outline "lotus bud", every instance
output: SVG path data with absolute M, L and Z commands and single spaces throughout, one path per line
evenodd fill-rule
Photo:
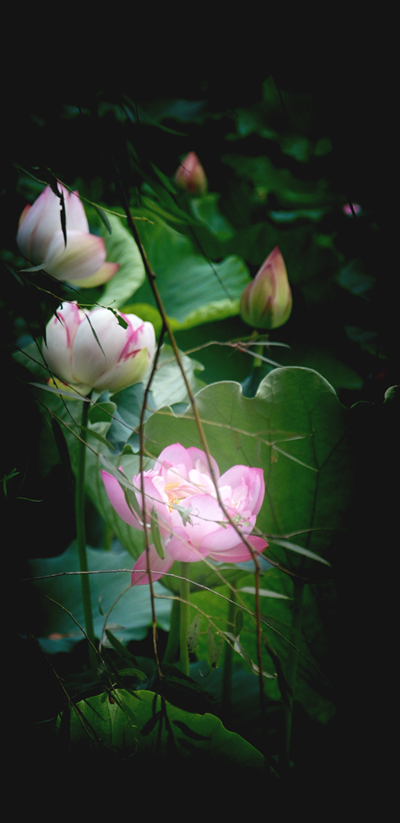
M 106 390 L 115 393 L 142 380 L 148 369 L 153 358 L 155 346 L 155 335 L 153 325 L 132 314 L 115 314 L 108 309 L 98 308 L 86 313 L 79 309 L 76 303 L 63 303 L 46 327 L 46 342 L 42 348 L 44 360 L 54 377 L 66 384 L 83 395 L 87 395 L 93 389 L 99 392 Z M 119 316 L 126 324 L 125 328 L 119 322 Z
M 242 295 L 240 303 L 240 314 L 246 323 L 258 329 L 272 329 L 280 326 L 287 322 L 292 310 L 292 295 L 287 275 L 286 267 L 278 246 L 276 246 L 258 272 L 255 278 L 246 288 Z
M 362 210 L 361 206 L 355 203 L 348 203 L 344 205 L 342 209 L 343 213 L 347 216 L 351 216 L 358 215 Z
M 17 244 L 21 252 L 33 265 L 42 267 L 44 271 L 58 279 L 82 287 L 91 287 L 101 285 L 110 279 L 120 267 L 118 263 L 105 262 L 106 254 L 104 239 L 89 233 L 89 227 L 83 206 L 77 191 L 71 193 L 58 183 L 59 198 L 48 185 L 31 207 L 27 205 L 21 214 L 17 236 Z M 61 223 L 61 198 L 62 194 L 64 198 L 66 226 L 66 245 Z
M 180 188 L 184 189 L 192 195 L 203 195 L 206 193 L 208 184 L 205 172 L 197 156 L 194 152 L 190 152 L 183 160 L 175 174 L 175 182 Z

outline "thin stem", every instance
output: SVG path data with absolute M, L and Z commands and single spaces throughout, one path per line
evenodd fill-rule
M 232 686 L 233 651 L 233 649 L 230 643 L 226 643 L 225 646 L 223 666 L 221 705 L 221 709 L 224 716 L 229 715 L 231 708 Z M 235 592 L 231 590 L 231 597 L 229 601 L 228 614 L 228 626 L 230 631 L 234 623 L 236 604 Z
M 260 566 L 258 556 L 253 557 L 255 565 L 255 602 L 256 624 L 257 654 L 259 673 L 259 689 L 260 711 L 264 732 L 265 730 L 266 715 L 265 712 L 265 695 L 263 669 L 262 652 L 262 645 L 261 641 L 262 637 L 261 621 L 260 589 Z M 264 734 L 264 740 L 266 740 L 266 736 Z
M 163 659 L 163 663 L 172 663 L 176 659 L 179 646 L 180 609 L 180 603 L 178 598 L 174 599 L 173 598 L 170 622 L 170 629 L 166 648 Z
M 103 543 L 103 549 L 106 551 L 111 551 L 113 538 L 114 536 L 114 531 L 106 522 L 104 526 Z
M 294 580 L 294 595 L 291 638 L 291 643 L 288 648 L 288 660 L 286 672 L 286 680 L 288 688 L 287 700 L 284 709 L 284 727 L 285 733 L 284 748 L 284 763 L 287 770 L 290 764 L 291 733 L 292 731 L 293 707 L 294 694 L 298 663 L 298 653 L 296 647 L 298 633 L 301 629 L 302 619 L 302 605 L 304 586 L 303 581 Z
M 75 505 L 77 541 L 80 571 L 84 573 L 80 575 L 83 608 L 86 632 L 89 642 L 89 657 L 92 674 L 96 677 L 97 667 L 97 657 L 96 653 L 90 590 L 90 579 L 88 573 L 88 566 L 86 548 L 85 507 L 85 473 L 86 451 L 86 434 L 90 402 L 83 402 L 79 443 L 78 448 L 78 465 L 75 495 Z
M 144 489 L 144 466 L 143 462 L 144 456 L 144 422 L 148 396 L 153 378 L 156 370 L 165 332 L 165 326 L 163 325 L 157 347 L 150 375 L 145 389 L 141 411 L 139 425 L 139 434 L 140 442 L 139 463 L 140 479 L 142 502 L 142 517 L 144 525 L 144 533 L 146 556 L 146 565 L 149 582 L 152 617 L 153 647 L 158 671 L 161 682 L 162 680 L 162 675 L 158 653 L 158 647 L 157 642 L 158 638 L 157 631 L 157 622 L 155 606 L 154 588 L 152 578 L 150 564 L 150 549 L 148 529 L 146 527 L 146 499 Z
M 188 641 L 188 637 L 190 622 L 190 583 L 188 579 L 189 569 L 189 564 L 181 561 L 180 596 L 180 668 L 182 673 L 189 676 L 189 664 Z
M 262 357 L 263 349 L 262 345 L 256 345 L 255 348 L 255 354 L 253 362 L 253 368 L 261 367 L 262 363 Z M 258 356 L 261 355 L 261 357 Z

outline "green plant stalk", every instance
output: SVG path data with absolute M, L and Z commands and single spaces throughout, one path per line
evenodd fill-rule
M 221 708 L 224 715 L 225 716 L 230 713 L 232 698 L 232 679 L 233 657 L 233 649 L 230 643 L 226 642 L 225 647 L 224 654 L 222 682 Z M 236 607 L 235 594 L 231 589 L 228 611 L 228 623 L 229 631 L 234 625 L 235 611 Z
M 303 581 L 294 581 L 294 588 L 293 613 L 292 619 L 291 644 L 289 648 L 289 655 L 286 672 L 286 680 L 288 688 L 287 700 L 284 709 L 284 763 L 287 770 L 290 765 L 290 756 L 293 710 L 293 703 L 298 661 L 298 653 L 295 647 L 298 633 L 301 629 L 302 619 L 302 606 L 304 586 Z
M 258 368 L 262 366 L 262 360 L 257 356 L 255 356 L 253 360 L 253 367 L 254 369 Z M 263 346 L 259 345 L 255 347 L 256 349 L 257 354 L 262 355 L 263 351 Z
M 114 536 L 114 532 L 112 528 L 107 524 L 104 525 L 103 545 L 103 549 L 106 551 L 111 551 L 113 538 Z
M 151 385 L 157 366 L 165 332 L 165 327 L 163 323 L 151 372 L 145 389 L 140 417 L 139 427 L 140 449 L 139 457 L 141 493 L 143 502 L 142 511 L 143 522 L 146 523 L 146 512 L 144 486 L 144 466 L 143 462 L 144 454 L 144 429 L 145 411 L 147 407 L 147 400 Z M 146 565 L 149 583 L 152 617 L 153 645 L 157 668 L 161 683 L 162 685 L 162 675 L 158 652 L 157 621 L 156 615 L 154 590 L 150 566 L 150 550 L 148 530 L 144 528 L 144 538 L 146 554 Z M 161 686 L 161 692 L 162 702 L 164 699 Z
M 85 508 L 85 473 L 86 451 L 86 434 L 90 402 L 84 402 L 82 411 L 78 455 L 78 464 L 75 494 L 75 507 L 78 553 L 79 559 L 82 600 L 86 632 L 89 643 L 89 657 L 92 674 L 96 677 L 97 665 L 97 656 L 95 648 L 95 640 L 92 611 L 86 547 Z
M 162 663 L 172 663 L 176 658 L 179 647 L 180 607 L 180 603 L 178 598 L 174 599 L 173 598 L 170 622 L 170 629 L 167 644 Z
M 188 636 L 190 624 L 190 584 L 188 579 L 189 569 L 189 563 L 181 562 L 180 598 L 180 669 L 183 674 L 189 676 L 189 664 L 188 641 Z

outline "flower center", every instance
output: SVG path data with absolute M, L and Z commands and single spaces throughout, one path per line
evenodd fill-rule
M 186 496 L 181 488 L 182 484 L 178 482 L 174 482 L 165 484 L 164 490 L 168 498 L 168 508 L 171 513 L 175 504 L 176 505 Z M 179 494 L 178 489 L 181 489 L 181 494 Z

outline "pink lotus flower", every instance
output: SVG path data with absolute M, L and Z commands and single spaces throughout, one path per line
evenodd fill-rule
M 64 194 L 67 244 L 65 245 L 61 224 L 61 199 L 47 186 L 31 207 L 27 205 L 21 215 L 17 236 L 17 244 L 23 255 L 35 266 L 39 266 L 59 280 L 63 280 L 81 287 L 91 287 L 105 283 L 115 274 L 119 267 L 118 263 L 105 262 L 106 254 L 104 239 L 89 233 L 89 227 L 83 206 L 77 191 L 71 193 L 58 183 L 58 190 Z
M 240 303 L 240 313 L 245 322 L 258 329 L 270 329 L 279 327 L 288 321 L 292 308 L 292 295 L 287 275 L 286 267 L 278 246 L 276 246 L 256 275 L 255 279 L 247 286 L 242 295 Z
M 174 561 L 195 562 L 209 556 L 211 560 L 238 563 L 252 559 L 251 552 L 230 523 L 219 504 L 205 453 L 194 446 L 187 449 L 178 443 L 168 447 L 161 452 L 154 469 L 144 472 L 145 516 L 146 528 L 150 530 L 157 522 L 161 546 L 150 546 L 150 566 L 153 580 L 157 580 L 170 569 Z M 260 537 L 250 536 L 263 501 L 265 489 L 262 469 L 238 465 L 230 469 L 221 476 L 216 461 L 211 458 L 220 497 L 227 512 L 256 553 L 262 552 L 268 544 Z M 127 523 L 136 529 L 144 529 L 142 520 L 128 504 L 122 487 L 113 475 L 102 470 L 102 476 L 109 499 L 117 514 Z M 136 562 L 132 574 L 132 584 L 148 584 L 146 550 Z M 142 511 L 141 476 L 136 475 L 132 480 L 139 505 Z
M 194 152 L 190 152 L 183 160 L 175 174 L 175 181 L 178 186 L 186 190 L 192 195 L 202 195 L 206 193 L 207 189 L 207 179 L 203 168 L 197 156 Z
M 81 310 L 75 302 L 71 303 L 66 302 L 61 305 L 56 314 L 48 323 L 46 329 L 46 342 L 41 349 L 48 368 L 64 383 L 70 385 L 81 394 L 86 395 L 93 389 L 99 392 L 106 390 L 114 393 L 142 380 L 153 358 L 155 346 L 155 333 L 151 323 L 143 321 L 135 315 L 119 314 L 128 324 L 126 329 L 120 325 L 116 316 L 108 309 L 98 308 L 86 313 Z

